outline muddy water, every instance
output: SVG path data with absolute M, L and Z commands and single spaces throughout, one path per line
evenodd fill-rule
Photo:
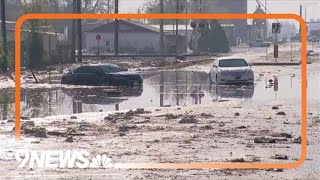
M 80 87 L 76 89 L 54 88 L 44 88 L 22 89 L 21 94 L 21 115 L 28 117 L 37 117 L 87 112 L 95 112 L 121 110 L 156 107 L 175 106 L 184 106 L 202 104 L 211 104 L 218 103 L 222 101 L 243 101 L 247 103 L 263 103 L 271 101 L 275 99 L 291 99 L 296 100 L 299 104 L 301 95 L 301 81 L 299 75 L 284 76 L 278 77 L 278 86 L 274 84 L 275 79 L 270 80 L 262 76 L 256 78 L 256 84 L 253 86 L 218 86 L 209 83 L 208 74 L 204 72 L 178 71 L 171 71 L 167 72 L 157 72 L 144 78 L 144 83 L 143 88 L 119 88 L 115 93 L 102 88 L 89 89 Z M 0 119 L 10 119 L 14 117 L 14 89 L 0 89 Z M 308 88 L 309 97 L 315 99 L 320 99 L 318 91 L 320 87 L 320 72 L 309 73 Z

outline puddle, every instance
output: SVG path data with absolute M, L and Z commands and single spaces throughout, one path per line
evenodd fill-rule
M 204 72 L 178 71 L 170 71 L 166 72 L 156 72 L 145 78 L 143 88 L 120 88 L 115 91 L 111 91 L 105 88 L 76 88 L 72 89 L 54 88 L 48 89 L 45 88 L 21 89 L 21 115 L 28 117 L 38 117 L 58 115 L 69 114 L 80 112 L 101 112 L 142 108 L 170 106 L 184 106 L 200 104 L 212 104 L 227 101 L 245 101 L 248 103 L 265 103 L 277 99 L 293 99 L 300 103 L 301 91 L 301 83 L 299 75 L 293 76 L 284 76 L 278 77 L 278 88 L 271 86 L 269 80 L 264 77 L 257 79 L 257 83 L 253 86 L 217 86 L 209 83 L 208 74 Z M 0 119 L 9 119 L 14 117 L 14 88 L 8 89 L 0 89 Z M 318 91 L 320 84 L 320 72 L 309 74 L 308 90 L 309 98 L 320 99 Z

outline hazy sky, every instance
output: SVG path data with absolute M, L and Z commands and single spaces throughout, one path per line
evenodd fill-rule
M 299 14 L 299 5 L 302 4 L 308 6 L 307 9 L 307 19 L 310 20 L 311 18 L 316 19 L 316 18 L 320 18 L 320 1 L 318 0 L 267 0 L 267 6 L 268 10 L 272 13 L 290 13 Z M 151 0 L 119 0 L 120 5 L 119 9 L 120 13 L 136 13 L 138 8 L 143 6 L 144 2 L 149 1 Z M 253 13 L 255 10 L 257 5 L 256 0 L 248 0 L 248 13 Z M 259 0 L 264 4 L 265 0 Z

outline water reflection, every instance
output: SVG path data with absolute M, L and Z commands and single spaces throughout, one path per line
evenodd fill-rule
M 118 88 L 114 89 L 98 88 L 87 88 L 83 87 L 75 88 L 53 88 L 21 89 L 21 116 L 36 117 L 87 112 L 112 111 L 131 109 L 183 105 L 211 104 L 224 99 L 235 101 L 247 101 L 255 103 L 260 102 L 268 102 L 273 99 L 284 99 L 293 98 L 300 100 L 301 93 L 300 84 L 301 82 L 298 76 L 284 76 L 277 79 L 272 78 L 272 84 L 270 79 L 261 78 L 255 86 L 218 86 L 209 83 L 208 74 L 204 72 L 178 71 L 165 71 L 161 72 L 155 72 L 144 79 L 144 83 L 143 88 Z M 0 89 L 0 119 L 9 119 L 14 117 L 14 88 Z M 317 78 L 309 77 L 309 84 L 313 88 L 308 88 L 314 96 L 318 97 L 317 87 L 319 87 L 318 76 L 320 74 L 315 74 Z

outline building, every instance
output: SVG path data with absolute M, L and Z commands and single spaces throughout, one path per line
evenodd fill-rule
M 156 54 L 160 52 L 160 33 L 159 29 L 142 23 L 140 22 L 128 20 L 129 21 L 119 20 L 119 53 L 136 54 Z M 85 32 L 84 46 L 85 46 L 89 53 L 97 53 L 99 46 L 99 52 L 103 54 L 109 54 L 113 53 L 114 47 L 114 38 L 115 22 L 113 21 L 106 24 L 101 25 Z M 96 38 L 98 34 L 102 38 L 98 41 Z

